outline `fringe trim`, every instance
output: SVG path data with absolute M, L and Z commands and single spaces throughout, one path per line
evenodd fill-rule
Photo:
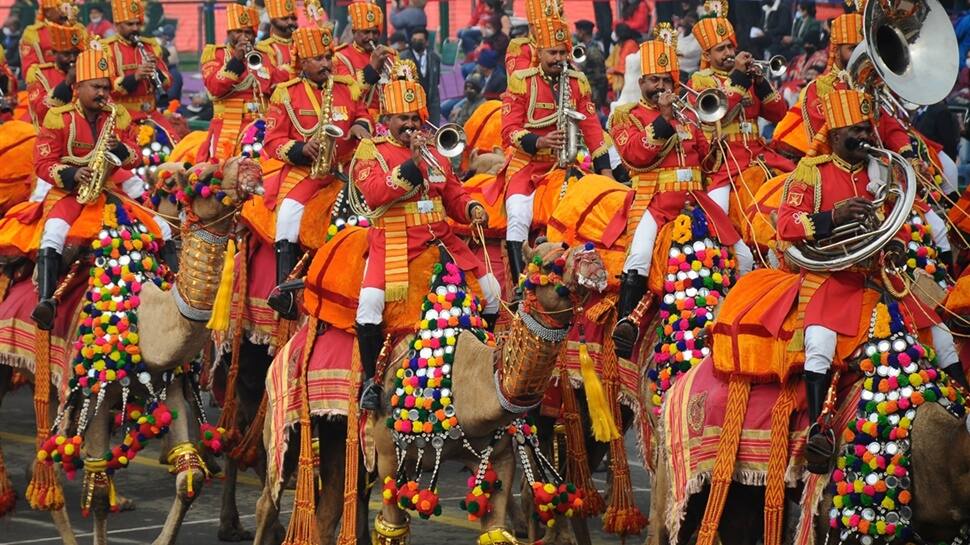
M 697 475 L 688 481 L 685 487 L 687 495 L 684 502 L 680 503 L 675 502 L 668 505 L 665 515 L 665 524 L 669 535 L 670 545 L 677 545 L 677 536 L 683 521 L 686 516 L 686 506 L 692 496 L 699 493 L 710 481 L 712 469 Z M 752 486 L 766 486 L 767 475 L 766 471 L 748 470 L 735 470 L 731 482 Z
M 640 414 L 643 404 L 637 396 L 621 392 L 618 395 L 618 402 L 623 405 L 631 409 L 636 414 Z M 581 377 L 577 371 L 569 370 L 569 382 L 572 387 L 577 390 L 583 386 L 583 382 Z M 558 386 L 561 381 L 559 375 L 554 373 L 551 379 L 551 385 Z

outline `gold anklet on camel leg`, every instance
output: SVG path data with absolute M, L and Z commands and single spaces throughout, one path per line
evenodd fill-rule
M 170 452 L 167 458 L 168 464 L 172 466 L 169 470 L 174 476 L 187 471 L 186 492 L 189 497 L 194 497 L 195 492 L 194 487 L 194 471 L 199 471 L 206 479 L 210 475 L 209 471 L 204 461 L 199 454 L 194 444 L 190 442 L 184 442 L 176 445 Z
M 518 542 L 513 534 L 505 528 L 493 528 L 480 535 L 477 541 L 478 545 L 518 545 Z
M 399 524 L 394 524 L 387 522 L 384 518 L 382 513 L 379 513 L 375 520 L 373 536 L 372 541 L 374 545 L 405 545 L 409 542 L 410 526 L 410 518 L 405 512 L 405 519 L 403 523 Z
M 112 511 L 117 511 L 117 502 L 113 479 L 107 472 L 107 461 L 103 459 L 89 459 L 84 461 L 84 476 L 82 484 L 82 498 L 81 507 L 82 513 L 85 517 L 90 511 L 96 490 L 100 488 L 106 488 L 108 493 L 108 509 Z

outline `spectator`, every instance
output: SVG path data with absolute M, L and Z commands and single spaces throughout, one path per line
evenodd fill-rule
M 594 39 L 594 23 L 587 20 L 576 21 L 576 42 L 580 45 L 585 46 L 586 61 L 579 67 L 586 75 L 591 87 L 593 101 L 597 108 L 603 108 L 607 103 L 607 94 L 606 61 L 605 54 L 602 48 Z
M 169 54 L 168 59 L 169 65 L 179 65 L 179 57 L 177 49 L 174 42 L 175 36 L 175 30 L 174 26 L 168 24 L 155 31 L 154 35 L 159 39 L 161 47 L 167 50 Z
M 401 7 L 401 2 L 398 0 L 390 16 L 391 25 L 397 30 L 402 31 L 409 39 L 413 31 L 420 28 L 423 29 L 427 27 L 427 17 L 424 10 L 427 0 L 411 0 L 405 7 Z
M 86 28 L 90 34 L 98 36 L 102 38 L 106 38 L 116 33 L 112 22 L 105 17 L 104 8 L 100 5 L 92 5 L 89 11 L 89 23 Z
M 636 34 L 638 39 L 643 37 L 650 30 L 650 17 L 651 13 L 649 4 L 644 0 L 623 0 L 620 10 L 621 22 L 631 29 Z
M 911 113 L 913 127 L 926 137 L 942 146 L 944 153 L 952 159 L 956 158 L 960 135 L 957 120 L 945 103 L 941 101 L 931 105 L 919 107 L 916 111 Z
M 493 100 L 500 99 L 501 94 L 504 93 L 507 87 L 507 76 L 503 63 L 499 62 L 498 54 L 495 51 L 487 50 L 482 52 L 477 62 L 476 71 L 484 78 L 483 91 L 484 97 L 489 100 Z
M 169 89 L 158 91 L 159 95 L 157 99 L 158 107 L 164 110 L 168 108 L 170 102 L 174 100 L 181 102 L 183 86 L 184 81 L 183 76 L 179 70 L 177 62 L 172 61 L 171 49 L 163 46 L 162 53 L 162 59 L 166 64 L 172 77 L 172 83 Z
M 452 110 L 449 119 L 450 122 L 463 126 L 479 106 L 486 100 L 482 93 L 484 84 L 484 81 L 481 75 L 476 73 L 471 75 L 465 80 L 464 89 L 464 96 L 455 106 Z
M 677 27 L 678 32 L 677 43 L 677 52 L 680 70 L 684 75 L 681 80 L 686 82 L 690 74 L 699 70 L 700 60 L 702 54 L 701 47 L 692 33 L 693 26 L 697 21 L 696 15 L 688 13 L 679 19 Z
M 511 30 L 510 20 L 504 12 L 504 5 L 503 0 L 484 0 L 476 3 L 470 19 L 465 27 L 458 31 L 457 36 L 461 42 L 461 49 L 467 56 L 477 49 L 483 40 L 485 26 L 497 16 L 501 18 L 498 27 L 503 29 L 507 35 Z M 508 27 L 504 26 L 505 20 L 509 20 Z
M 613 26 L 613 15 L 612 8 L 613 0 L 593 0 L 593 6 L 596 23 L 596 27 L 599 31 L 597 38 L 603 46 L 604 55 L 612 44 L 610 40 L 610 30 Z
M 501 17 L 497 16 L 486 23 L 483 29 L 483 43 L 487 45 L 498 54 L 499 61 L 504 62 L 510 39 L 507 34 L 503 31 Z
M 816 6 L 814 0 L 804 0 L 799 3 L 791 33 L 782 37 L 780 54 L 791 60 L 806 50 L 806 45 L 810 42 L 816 42 L 822 33 L 822 24 L 815 18 L 816 12 Z
M 790 8 L 781 0 L 763 0 L 762 10 L 764 14 L 760 26 L 752 28 L 750 34 L 753 47 L 751 52 L 756 58 L 761 59 L 767 58 L 775 54 L 783 53 L 785 48 L 781 45 L 783 37 L 791 34 L 792 25 Z
M 394 49 L 400 54 L 408 48 L 408 39 L 406 35 L 401 31 L 396 31 L 391 34 L 388 40 L 388 45 Z
M 622 90 L 624 85 L 624 75 L 626 71 L 626 58 L 627 56 L 638 52 L 638 44 L 636 40 L 636 33 L 629 26 L 624 23 L 618 23 L 614 30 L 612 38 L 616 45 L 612 48 L 610 53 L 606 60 L 608 79 L 609 77 L 610 89 L 614 96 L 618 96 Z
M 419 69 L 420 82 L 426 93 L 429 118 L 435 124 L 439 123 L 441 114 L 441 106 L 439 96 L 439 90 L 441 66 L 440 56 L 429 47 L 429 34 L 426 28 L 412 28 L 409 48 L 401 53 L 401 58 L 412 60 Z

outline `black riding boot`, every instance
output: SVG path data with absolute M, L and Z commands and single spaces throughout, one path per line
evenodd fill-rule
M 960 362 L 956 362 L 947 366 L 947 367 L 940 369 L 944 372 L 953 380 L 958 384 L 966 391 L 970 392 L 970 386 L 962 365 Z
M 835 439 L 833 430 L 822 432 L 817 421 L 822 412 L 824 403 L 831 385 L 831 373 L 818 373 L 805 370 L 803 374 L 805 384 L 810 426 L 809 435 L 805 456 L 807 471 L 818 474 L 826 474 L 831 468 L 831 462 L 835 448 Z
M 638 327 L 627 318 L 640 302 L 646 292 L 647 284 L 647 278 L 640 275 L 638 270 L 632 270 L 621 274 L 618 306 L 618 321 L 613 333 L 614 349 L 617 356 L 623 358 L 630 358 L 638 336 Z
M 362 386 L 359 404 L 361 409 L 376 410 L 380 408 L 382 389 L 380 378 L 375 376 L 377 362 L 384 340 L 382 324 L 366 324 L 356 323 L 356 331 L 361 365 L 366 379 Z
M 299 244 L 283 240 L 275 242 L 276 264 L 276 274 L 277 286 L 286 281 L 298 261 Z M 277 289 L 270 296 L 267 302 L 270 307 L 279 313 L 281 318 L 294 321 L 298 315 L 295 294 L 291 291 L 282 292 Z
M 172 272 L 173 273 L 179 273 L 179 253 L 175 241 L 171 240 L 166 240 L 161 250 L 161 258 Z
M 38 329 L 48 331 L 52 330 L 56 311 L 56 303 L 53 296 L 58 284 L 61 256 L 54 248 L 42 248 L 38 251 L 37 260 L 37 280 L 39 300 L 31 315 L 31 319 L 37 324 Z
M 521 295 L 518 289 L 518 285 L 520 276 L 526 269 L 526 265 L 522 250 L 524 242 L 515 241 L 506 241 L 506 248 L 510 274 L 510 280 L 517 297 Z

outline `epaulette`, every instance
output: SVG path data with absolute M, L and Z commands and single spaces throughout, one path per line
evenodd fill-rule
M 632 111 L 637 105 L 637 103 L 630 103 L 617 106 L 609 118 L 607 124 L 607 129 L 619 127 L 631 124 L 634 117 Z
M 121 107 L 116 107 L 116 113 L 115 124 L 117 128 L 121 130 L 125 130 L 129 128 L 132 122 L 131 116 L 127 108 Z
M 821 75 L 815 79 L 816 93 L 817 97 L 821 98 L 834 90 L 836 82 L 839 80 L 838 75 L 833 71 L 831 71 Z
M 809 186 L 813 187 L 817 185 L 821 182 L 821 175 L 818 166 L 831 161 L 831 156 L 827 154 L 824 154 L 812 157 L 806 156 L 801 158 L 796 168 L 789 176 L 788 182 L 801 182 Z
M 567 76 L 577 79 L 580 91 L 581 94 L 587 96 L 591 94 L 591 87 L 588 80 L 583 72 L 578 71 L 569 69 L 567 71 Z
M 203 50 L 200 60 L 200 65 L 216 60 L 216 54 L 217 50 L 226 46 L 220 46 L 213 44 L 207 44 Z
M 159 54 L 161 50 L 161 43 L 158 38 L 150 37 L 141 37 L 139 38 L 147 47 Z
M 515 71 L 509 76 L 507 84 L 507 90 L 511 93 L 518 94 L 522 94 L 526 92 L 525 83 L 526 79 L 538 73 L 539 69 L 537 66 Z
M 37 82 L 40 77 L 42 77 L 42 73 L 43 69 L 55 67 L 55 63 L 42 63 L 38 64 L 34 64 L 29 68 L 25 77 L 25 81 L 27 85 L 30 85 Z
M 274 53 L 272 46 L 273 43 L 272 38 L 268 38 L 262 41 L 261 41 L 256 44 L 255 49 L 264 53 L 270 54 Z
M 530 38 L 526 37 L 517 37 L 510 41 L 507 48 L 506 57 L 512 57 L 517 56 L 521 53 L 522 47 L 530 42 Z
M 49 109 L 43 121 L 43 128 L 54 130 L 59 130 L 64 128 L 63 114 L 71 112 L 76 107 L 72 102 L 61 106 L 57 106 Z
M 346 48 L 351 44 L 347 43 L 344 43 L 336 46 L 334 49 L 335 52 L 338 52 Z
M 111 45 L 117 42 L 121 39 L 120 35 L 116 34 L 112 34 L 112 35 L 101 40 L 101 44 L 106 46 Z
M 294 78 L 284 82 L 277 84 L 275 89 L 269 101 L 274 104 L 287 104 L 290 102 L 289 91 L 288 89 L 295 84 L 300 82 L 301 78 Z
M 354 161 L 367 161 L 376 159 L 378 155 L 378 151 L 376 145 L 375 139 L 364 139 L 360 141 L 354 156 Z
M 23 44 L 35 44 L 39 42 L 39 30 L 43 23 L 36 23 L 26 27 L 21 37 L 20 42 Z
M 700 88 L 715 87 L 717 83 L 713 75 L 714 74 L 713 70 L 708 68 L 694 73 L 691 76 L 691 83 L 695 89 Z
M 359 99 L 362 94 L 362 88 L 357 80 L 347 75 L 335 75 L 331 76 L 334 82 L 347 85 L 351 93 L 351 98 L 355 101 Z

